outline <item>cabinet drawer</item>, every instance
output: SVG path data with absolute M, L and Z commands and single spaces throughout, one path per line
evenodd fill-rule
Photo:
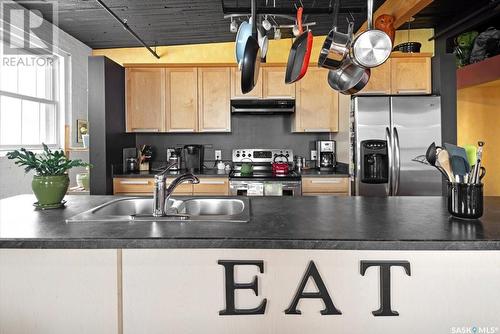
M 139 195 L 152 195 L 154 187 L 154 178 L 114 178 L 113 180 L 114 194 Z M 193 189 L 192 184 L 186 183 L 178 185 L 173 194 L 178 195 L 192 195 Z M 167 179 L 167 186 L 169 185 L 169 181 Z
M 152 178 L 114 178 L 113 181 L 114 194 L 133 193 L 137 194 L 142 193 L 153 193 L 154 181 Z
M 229 182 L 227 178 L 200 178 L 200 183 L 193 185 L 193 191 L 196 196 L 198 194 L 203 195 L 228 195 L 229 189 Z
M 302 192 L 305 194 L 313 194 L 320 195 L 318 194 L 341 193 L 349 193 L 349 187 L 348 178 L 344 177 L 337 178 L 302 178 Z

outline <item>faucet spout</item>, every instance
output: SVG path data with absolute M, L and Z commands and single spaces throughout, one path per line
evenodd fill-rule
M 166 215 L 168 201 L 171 195 L 174 191 L 176 187 L 182 183 L 186 182 L 190 182 L 194 184 L 198 184 L 200 182 L 198 178 L 191 173 L 186 173 L 181 175 L 174 179 L 168 187 L 166 187 L 166 180 L 165 173 L 160 174 L 155 177 L 155 182 L 153 216 L 157 217 Z

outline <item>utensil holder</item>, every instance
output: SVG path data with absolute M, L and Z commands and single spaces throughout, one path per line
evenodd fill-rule
M 483 184 L 481 183 L 476 184 L 460 183 L 454 183 L 448 182 L 448 211 L 452 216 L 465 219 L 479 219 L 483 214 Z

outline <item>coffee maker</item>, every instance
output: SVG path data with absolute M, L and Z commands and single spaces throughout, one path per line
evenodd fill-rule
M 204 155 L 204 145 L 185 145 L 183 151 L 183 160 L 185 164 L 186 169 L 191 172 L 200 171 L 203 169 Z
M 336 165 L 336 142 L 332 140 L 316 140 L 317 159 L 316 164 L 317 168 L 321 171 L 333 171 Z

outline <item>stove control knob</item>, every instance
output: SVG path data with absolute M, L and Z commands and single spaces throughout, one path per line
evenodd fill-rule
M 288 152 L 285 156 L 288 158 L 289 156 Z
M 238 153 L 237 152 L 236 157 L 240 157 L 240 154 Z
M 245 157 L 247 155 L 244 153 L 243 152 L 242 157 Z
M 249 159 L 252 155 L 250 154 L 248 154 Z

